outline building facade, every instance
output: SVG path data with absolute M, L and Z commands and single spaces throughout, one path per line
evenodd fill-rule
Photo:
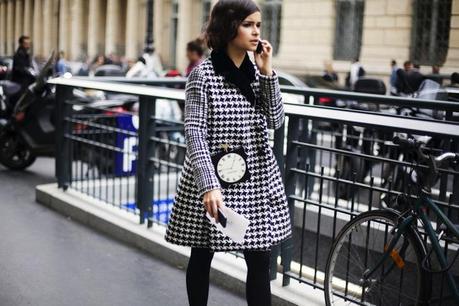
M 428 73 L 431 65 L 442 65 L 442 74 L 459 70 L 459 0 L 257 0 L 263 12 L 263 26 L 262 37 L 273 42 L 275 54 L 274 59 L 275 67 L 299 75 L 322 73 L 325 61 L 332 61 L 336 70 L 344 74 L 349 68 L 349 62 L 358 57 L 369 75 L 386 77 L 390 71 L 389 62 L 394 58 L 399 64 L 408 59 L 420 64 L 424 72 Z M 45 57 L 53 50 L 63 50 L 70 60 L 79 60 L 87 56 L 92 58 L 99 54 L 114 53 L 134 60 L 141 54 L 144 47 L 147 24 L 147 0 L 0 0 L 0 55 L 11 55 L 17 47 L 17 40 L 21 34 L 32 37 L 34 55 Z M 199 36 L 209 15 L 211 7 L 217 0 L 154 0 L 153 22 L 154 44 L 165 66 L 183 71 L 186 66 L 185 49 L 187 42 Z
M 276 64 L 283 69 L 298 74 L 317 74 L 322 70 L 324 61 L 332 60 L 337 71 L 341 72 L 348 71 L 350 61 L 355 58 L 359 58 L 368 73 L 377 76 L 387 76 L 390 70 L 389 64 L 392 58 L 400 64 L 409 59 L 421 65 L 423 72 L 430 73 L 432 64 L 442 66 L 441 73 L 450 73 L 459 70 L 459 0 L 283 0 L 281 8 L 281 33 L 279 50 L 276 57 Z

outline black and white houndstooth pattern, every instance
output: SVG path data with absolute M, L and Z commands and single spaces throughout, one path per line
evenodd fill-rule
M 251 249 L 266 249 L 292 235 L 286 196 L 279 169 L 268 141 L 268 128 L 280 128 L 284 119 L 284 113 L 277 76 L 270 77 L 261 75 L 257 69 L 256 80 L 251 84 L 258 102 L 254 106 L 241 94 L 238 88 L 224 81 L 223 77 L 215 74 L 211 60 L 207 59 L 190 74 L 186 88 L 185 117 L 185 135 L 187 146 L 187 151 L 170 220 L 165 237 L 167 241 L 175 244 L 194 247 L 208 247 L 216 251 Z M 221 234 L 206 218 L 202 197 L 205 192 L 221 187 L 215 174 L 210 155 L 221 150 L 220 145 L 225 143 L 233 147 L 243 144 L 248 156 L 248 167 L 251 174 L 250 180 L 236 184 L 222 190 L 224 204 L 246 217 L 251 221 L 243 244 L 238 244 Z

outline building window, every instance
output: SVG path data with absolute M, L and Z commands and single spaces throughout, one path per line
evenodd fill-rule
M 202 23 L 204 28 L 207 24 L 209 20 L 211 11 L 212 3 L 212 1 L 210 0 L 203 0 L 202 9 Z
M 334 60 L 353 60 L 359 58 L 361 49 L 362 35 L 364 11 L 364 0 L 336 0 L 336 21 L 334 45 Z
M 452 0 L 414 0 L 413 5 L 413 15 L 412 38 L 410 52 L 412 61 L 421 65 L 441 65 L 445 62 L 449 45 L 450 24 L 452 5 Z
M 177 45 L 178 29 L 179 7 L 179 5 L 178 0 L 173 0 L 172 3 L 171 25 L 171 36 L 170 40 L 171 62 L 171 68 L 175 68 L 176 66 Z
M 272 44 L 273 48 L 273 55 L 276 55 L 278 52 L 280 43 L 281 25 L 282 0 L 265 0 L 262 5 L 262 39 L 266 39 Z

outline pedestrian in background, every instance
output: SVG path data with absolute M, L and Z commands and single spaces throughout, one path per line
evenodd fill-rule
M 140 78 L 156 78 L 164 75 L 165 74 L 161 60 L 159 56 L 154 47 L 145 47 L 145 51 L 142 56 L 138 58 L 137 62 L 130 68 L 126 74 L 126 78 L 131 78 L 135 77 Z
M 413 63 L 409 60 L 408 60 L 404 62 L 403 65 L 403 71 L 408 72 L 412 70 L 413 68 Z
M 438 65 L 432 65 L 431 68 L 431 74 L 425 77 L 436 82 L 441 85 L 443 85 L 443 78 L 440 73 L 440 66 Z
M 400 68 L 398 68 L 396 60 L 392 59 L 390 63 L 391 68 L 390 81 L 390 92 L 396 94 L 397 90 L 396 88 L 397 84 L 397 70 Z
M 332 64 L 331 61 L 325 61 L 324 64 L 324 70 L 322 78 L 326 81 L 333 83 L 338 83 L 338 76 L 334 69 Z
M 207 306 L 210 266 L 215 251 L 242 251 L 247 265 L 246 296 L 249 306 L 271 306 L 270 277 L 270 251 L 272 246 L 281 242 L 292 235 L 287 200 L 279 168 L 269 143 L 268 128 L 280 128 L 284 120 L 284 112 L 277 74 L 272 68 L 272 46 L 267 40 L 261 40 L 261 53 L 256 53 L 260 40 L 261 14 L 257 5 L 251 0 L 220 0 L 214 5 L 206 32 L 207 45 L 212 49 L 211 56 L 193 70 L 187 80 L 185 108 L 185 134 L 187 151 L 165 239 L 171 243 L 191 247 L 191 254 L 187 269 L 186 280 L 189 305 L 194 306 Z M 243 243 L 238 243 L 223 235 L 206 217 L 206 211 L 218 222 L 218 208 L 230 208 L 250 221 Z M 238 167 L 234 167 L 235 159 L 229 167 L 215 169 L 212 157 L 236 150 L 247 157 L 238 159 Z M 236 181 L 225 185 L 218 175 L 217 170 L 230 176 Z M 255 64 L 250 60 L 249 53 L 254 53 Z
M 424 80 L 425 79 L 424 75 L 420 71 L 420 66 L 417 64 L 413 65 L 413 64 L 410 60 L 404 61 L 404 69 L 397 69 L 397 75 L 396 86 L 398 94 L 405 95 L 410 95 L 417 91 Z
M 407 81 L 408 85 L 412 91 L 413 92 L 417 91 L 419 88 L 422 82 L 425 80 L 425 76 L 421 73 L 420 69 L 420 65 L 416 63 L 417 64 L 413 64 L 413 68 L 407 73 Z
M 30 37 L 26 36 L 21 36 L 18 41 L 19 46 L 13 57 L 12 81 L 21 85 L 22 90 L 24 90 L 31 84 L 35 81 L 38 72 L 38 68 L 30 53 L 31 43 Z
M 350 71 L 349 72 L 346 79 L 346 85 L 349 89 L 353 90 L 354 89 L 354 85 L 358 79 L 364 77 L 366 73 L 362 65 L 359 60 L 359 58 L 355 58 L 350 67 Z
M 65 59 L 65 53 L 64 51 L 60 51 L 56 62 L 55 69 L 57 76 L 62 76 L 67 72 L 69 71 L 69 68 Z
M 203 61 L 204 48 L 202 40 L 198 39 L 188 42 L 186 51 L 186 55 L 189 62 L 189 63 L 185 71 L 185 76 L 187 76 L 188 77 L 192 70 L 197 66 Z
M 90 66 L 90 75 L 94 75 L 95 72 L 97 68 L 102 66 L 108 64 L 108 60 L 105 55 L 101 54 L 100 54 L 96 56 Z

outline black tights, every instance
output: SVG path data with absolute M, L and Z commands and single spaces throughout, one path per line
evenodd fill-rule
M 270 278 L 269 272 L 270 260 L 270 251 L 249 251 L 245 250 L 244 256 L 248 269 L 246 284 L 246 298 L 249 306 L 271 306 Z M 192 248 L 187 270 L 186 279 L 188 298 L 190 306 L 207 306 L 209 286 L 209 275 L 212 258 L 214 253 L 206 248 Z

